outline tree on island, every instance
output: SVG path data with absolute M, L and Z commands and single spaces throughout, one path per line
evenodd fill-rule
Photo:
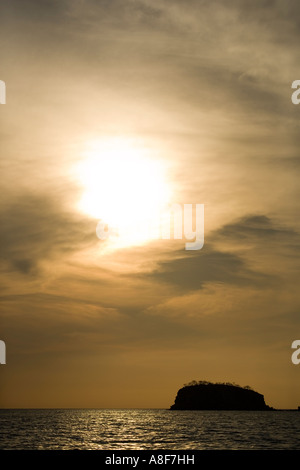
M 234 382 L 215 382 L 215 383 L 203 380 L 195 381 L 197 380 L 192 380 L 192 381 L 188 383 L 183 385 L 183 387 L 186 387 L 200 385 L 221 385 L 237 387 L 242 388 L 248 390 L 253 390 L 253 388 L 248 385 L 242 387 Z

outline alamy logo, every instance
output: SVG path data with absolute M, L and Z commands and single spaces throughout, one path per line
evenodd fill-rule
M 169 211 L 167 211 L 159 215 L 156 220 L 151 221 L 147 229 L 149 239 L 171 239 L 171 233 L 173 228 L 173 238 L 179 240 L 184 238 L 189 241 L 185 243 L 185 250 L 200 250 L 204 244 L 204 204 L 196 204 L 195 217 L 193 213 L 193 204 L 184 204 L 183 207 L 179 204 L 172 204 Z M 109 237 L 126 235 L 126 230 L 125 232 L 115 227 L 112 227 L 105 223 L 105 221 L 100 220 L 97 226 L 96 231 L 97 237 L 102 240 L 108 239 Z M 131 230 L 138 230 L 138 227 L 132 227 Z M 193 230 L 193 226 L 195 226 L 195 230 Z
M 6 85 L 4 81 L 0 80 L 0 104 L 6 104 Z
M 4 341 L 0 340 L 0 364 L 6 364 L 6 346 Z
M 300 80 L 294 80 L 291 87 L 297 90 L 292 94 L 291 99 L 293 104 L 298 105 L 300 102 Z
M 300 340 L 294 340 L 291 346 L 292 349 L 296 349 L 293 353 L 291 357 L 292 362 L 296 365 L 300 364 Z

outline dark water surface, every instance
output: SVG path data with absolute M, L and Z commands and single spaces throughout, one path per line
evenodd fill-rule
M 184 411 L 125 409 L 59 409 L 31 410 L 0 410 L 0 448 L 10 450 L 72 450 L 76 449 L 89 450 L 227 450 L 300 450 L 300 411 L 262 411 L 258 412 L 236 411 Z

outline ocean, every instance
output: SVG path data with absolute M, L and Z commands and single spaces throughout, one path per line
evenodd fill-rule
M 300 450 L 300 411 L 174 411 L 158 409 L 5 409 L 0 411 L 0 449 L 5 450 L 117 450 L 121 451 L 136 450 L 259 450 Z

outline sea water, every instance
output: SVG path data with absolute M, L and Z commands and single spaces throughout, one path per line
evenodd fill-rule
M 156 409 L 24 409 L 0 410 L 0 448 L 10 450 L 152 450 L 294 450 L 300 450 L 300 412 L 295 411 L 175 411 Z

